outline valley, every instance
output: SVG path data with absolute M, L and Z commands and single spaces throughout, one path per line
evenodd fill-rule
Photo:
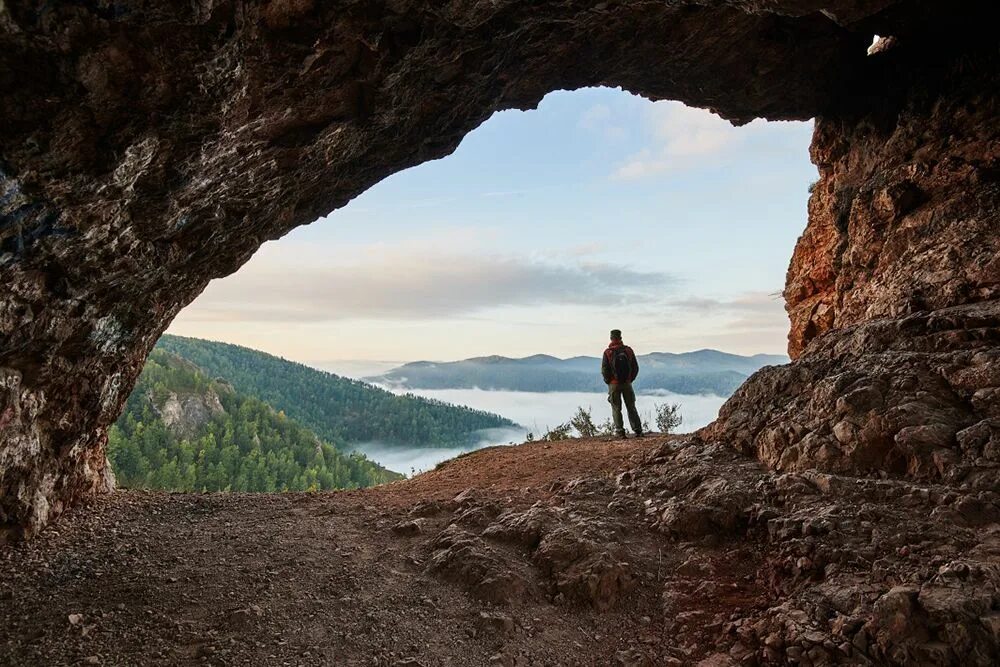
M 211 665 L 215 667 L 996 667 L 1000 660 L 1000 69 L 994 3 L 918 0 L 315 2 L 311 0 L 0 2 L 0 667 Z M 640 413 L 663 401 L 656 420 L 666 433 L 614 440 L 595 356 L 610 337 L 638 351 Z M 348 379 L 290 359 L 401 360 Z M 615 343 L 615 376 L 633 378 L 635 357 Z
M 611 415 L 606 393 L 588 392 L 540 392 L 468 389 L 427 389 L 405 390 L 389 387 L 393 391 L 406 391 L 418 396 L 471 407 L 511 418 L 518 426 L 476 432 L 480 439 L 477 443 L 463 447 L 438 448 L 379 443 L 361 443 L 354 446 L 357 451 L 391 469 L 407 474 L 431 469 L 440 462 L 463 453 L 491 445 L 503 445 L 523 442 L 528 436 L 541 437 L 551 429 L 568 422 L 579 407 L 589 410 L 596 422 L 601 422 Z M 726 397 L 711 395 L 686 395 L 662 392 L 637 395 L 637 407 L 643 419 L 652 424 L 656 405 L 663 403 L 678 403 L 684 420 L 679 430 L 686 432 L 695 430 L 709 424 L 716 416 Z
M 604 391 L 535 391 L 470 388 L 412 388 L 397 382 L 378 386 L 359 378 L 343 377 L 247 348 L 224 343 L 166 335 L 158 343 L 118 422 L 109 432 L 109 454 L 119 487 L 182 491 L 306 491 L 369 486 L 428 470 L 451 458 L 488 446 L 513 444 L 540 437 L 569 420 L 579 407 L 590 411 L 598 423 L 611 414 Z M 681 406 L 682 430 L 696 430 L 714 420 L 725 397 L 712 394 L 685 395 L 657 389 L 638 394 L 637 406 L 645 422 L 652 423 L 656 405 L 675 402 Z M 710 351 L 682 355 L 651 354 L 644 362 L 663 372 L 652 358 L 669 359 L 689 373 L 695 364 L 705 372 L 745 370 L 772 358 L 762 355 L 743 357 Z M 524 362 L 536 373 L 558 373 L 550 367 L 562 361 L 538 354 Z M 579 358 L 566 361 L 592 384 L 593 364 Z
M 245 348 L 203 340 L 164 336 L 152 353 L 117 422 L 109 430 L 109 457 L 118 487 L 180 491 L 314 491 L 371 486 L 401 478 L 399 473 L 367 457 L 357 443 L 376 441 L 410 452 L 409 459 L 441 451 L 451 453 L 432 462 L 493 442 L 485 434 L 519 435 L 515 423 L 496 414 L 409 395 L 400 395 Z M 403 472 L 415 469 L 412 460 L 388 459 Z
M 543 354 L 520 358 L 511 358 L 497 355 L 446 362 L 422 361 L 407 363 L 379 375 L 363 378 L 370 382 L 409 389 L 474 389 L 532 392 L 601 392 L 605 388 L 600 373 L 600 357 L 579 356 L 565 359 Z M 725 353 L 717 350 L 704 349 L 680 354 L 657 352 L 637 355 L 641 372 L 634 385 L 638 392 L 664 391 L 688 395 L 708 394 L 728 396 L 750 375 L 764 366 L 788 363 L 787 356 L 761 354 L 746 356 Z
M 536 355 L 521 359 L 496 356 L 444 363 L 420 362 L 402 364 L 379 375 L 357 376 L 398 394 L 408 394 L 501 415 L 512 420 L 517 426 L 477 432 L 479 443 L 462 447 L 417 448 L 404 444 L 371 442 L 354 445 L 357 451 L 391 469 L 408 474 L 429 469 L 448 458 L 489 445 L 511 444 L 525 440 L 528 436 L 541 437 L 551 429 L 568 422 L 579 408 L 590 411 L 595 421 L 601 422 L 611 414 L 606 392 L 599 374 L 600 359 L 580 356 L 565 360 L 547 355 Z M 710 350 L 680 354 L 657 353 L 640 356 L 641 371 L 638 382 L 637 407 L 643 419 L 652 425 L 656 406 L 663 403 L 680 404 L 683 421 L 680 431 L 693 431 L 710 423 L 732 390 L 731 385 L 745 379 L 742 373 L 754 371 L 766 363 L 782 363 L 788 360 L 780 355 L 741 356 Z M 684 393 L 669 391 L 664 386 L 708 388 L 724 393 Z M 366 367 L 362 364 L 341 364 L 347 373 Z M 725 378 L 720 387 L 715 381 Z

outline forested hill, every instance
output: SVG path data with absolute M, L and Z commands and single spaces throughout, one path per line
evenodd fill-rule
M 510 358 L 499 356 L 481 357 L 452 362 L 416 362 L 403 365 L 371 380 L 416 389 L 464 389 L 476 387 L 484 389 L 545 392 L 554 391 L 604 391 L 604 385 L 600 372 L 601 358 L 581 356 L 565 359 L 540 354 L 523 358 Z M 638 391 L 666 390 L 684 394 L 713 394 L 727 397 L 751 374 L 766 365 L 788 363 L 788 358 L 780 355 L 763 355 L 743 356 L 706 349 L 684 353 L 652 353 L 638 356 L 640 373 L 635 385 Z
M 259 400 L 238 391 L 221 380 L 212 380 L 189 362 L 163 350 L 153 350 L 119 420 L 109 429 L 109 456 L 119 484 L 124 487 L 185 491 L 301 491 L 364 487 L 402 478 L 397 473 L 391 472 L 360 455 L 343 453 L 303 426 Z
M 366 383 L 341 377 L 241 346 L 164 334 L 156 348 L 170 352 L 191 361 L 210 375 L 223 378 L 237 390 L 254 396 L 302 423 L 328 441 L 353 443 L 374 441 L 432 446 L 465 445 L 474 438 L 473 432 L 481 429 L 516 426 L 513 422 L 498 415 L 410 395 L 397 395 Z

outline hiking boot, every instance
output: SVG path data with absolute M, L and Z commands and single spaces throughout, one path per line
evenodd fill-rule
M 619 439 L 624 440 L 628 437 L 626 433 L 624 432 L 620 432 L 616 434 L 616 438 Z
M 640 431 L 641 432 L 636 432 L 634 437 L 639 438 L 645 437 L 643 436 L 645 435 L 644 433 Z

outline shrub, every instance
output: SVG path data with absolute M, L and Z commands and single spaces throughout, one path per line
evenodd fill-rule
M 594 424 L 590 410 L 579 406 L 576 413 L 569 423 L 579 434 L 582 437 L 594 437 L 598 435 L 598 427 Z
M 682 424 L 682 417 L 680 413 L 680 404 L 659 404 L 655 406 L 656 414 L 656 423 L 660 432 L 669 434 L 673 432 Z
M 557 441 L 566 440 L 571 438 L 570 432 L 573 427 L 570 423 L 566 423 L 551 429 L 542 436 L 540 440 L 547 441 Z

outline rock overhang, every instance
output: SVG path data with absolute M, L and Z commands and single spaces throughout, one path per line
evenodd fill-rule
M 103 454 L 104 430 L 117 414 L 152 344 L 177 312 L 213 279 L 234 272 L 264 242 L 330 212 L 392 172 L 450 153 L 465 134 L 500 108 L 532 108 L 550 89 L 615 85 L 653 99 L 673 99 L 712 110 L 733 122 L 820 117 L 812 156 L 825 172 L 810 205 L 810 223 L 789 273 L 793 355 L 825 332 L 877 318 L 997 297 L 987 260 L 970 261 L 968 275 L 937 289 L 924 271 L 919 294 L 906 271 L 923 261 L 912 255 L 879 266 L 877 254 L 858 252 L 858 239 L 881 238 L 872 218 L 851 211 L 882 206 L 892 229 L 933 229 L 934 209 L 914 218 L 912 201 L 935 201 L 974 177 L 980 198 L 977 211 L 950 209 L 955 239 L 965 234 L 988 248 L 996 216 L 989 142 L 996 139 L 981 122 L 995 116 L 996 80 L 987 70 L 997 51 L 978 36 L 987 29 L 986 8 L 960 13 L 931 0 L 745 0 L 690 2 L 318 2 L 304 0 L 174 2 L 153 0 L 139 4 L 7 2 L 0 9 L 0 235 L 0 363 L 3 466 L 0 470 L 0 523 L 14 531 L 43 522 L 63 506 L 110 486 Z M 970 141 L 983 147 L 969 169 L 902 178 L 916 162 L 904 154 L 874 170 L 864 168 L 894 136 L 907 151 L 952 148 L 899 126 L 902 113 L 918 124 L 932 118 L 917 98 L 933 99 L 941 89 L 971 105 L 967 90 L 948 82 L 967 80 L 986 89 L 970 124 L 980 128 Z M 868 56 L 874 34 L 894 37 L 894 47 Z M 896 233 L 883 258 L 905 255 L 906 236 Z M 926 234 L 912 246 L 934 252 Z M 948 123 L 939 117 L 931 132 L 948 132 Z

